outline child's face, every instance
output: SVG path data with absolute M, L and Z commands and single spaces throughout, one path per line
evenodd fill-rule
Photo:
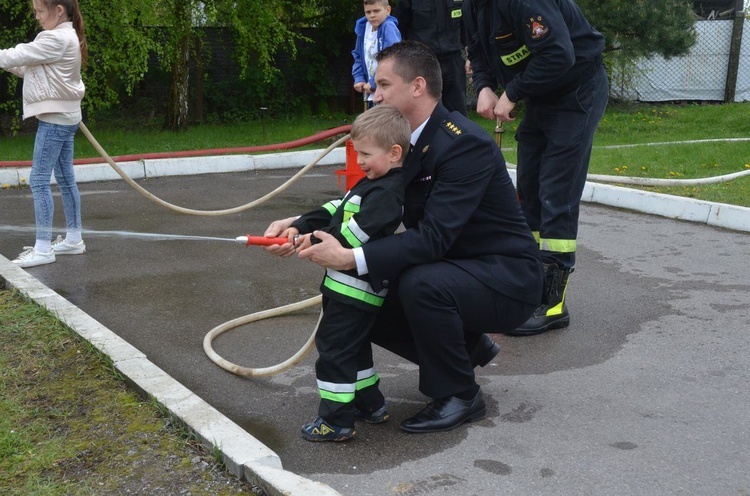
M 56 27 L 61 21 L 56 8 L 48 8 L 45 2 L 41 0 L 34 0 L 33 5 L 35 14 L 35 18 L 39 23 L 43 30 L 50 30 Z M 56 6 L 62 11 L 63 10 L 60 6 Z
M 371 25 L 373 29 L 377 29 L 385 20 L 391 11 L 391 6 L 384 6 L 379 2 L 377 3 L 368 5 L 364 5 L 364 9 L 365 15 L 368 21 Z
M 401 166 L 402 150 L 400 146 L 394 145 L 389 148 L 384 148 L 376 144 L 373 139 L 366 137 L 361 137 L 353 141 L 354 148 L 357 153 L 357 162 L 361 169 L 366 175 L 371 180 L 383 177 L 390 169 Z

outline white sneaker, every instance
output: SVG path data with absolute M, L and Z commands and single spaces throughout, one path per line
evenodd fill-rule
M 17 258 L 12 261 L 13 263 L 18 265 L 22 268 L 32 267 L 40 265 L 52 263 L 56 261 L 55 252 L 51 251 L 47 253 L 37 251 L 32 247 L 25 247 L 25 251 L 20 254 Z
M 73 255 L 82 254 L 86 252 L 86 248 L 85 244 L 83 240 L 74 245 L 69 243 L 62 238 L 62 236 L 58 236 L 56 240 L 52 242 L 51 246 L 54 253 L 58 255 Z

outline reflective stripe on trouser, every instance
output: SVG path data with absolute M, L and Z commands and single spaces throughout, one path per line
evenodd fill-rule
M 518 146 L 517 186 L 519 199 L 529 227 L 540 234 L 540 247 L 546 239 L 571 242 L 577 239 L 580 200 L 585 184 L 595 131 L 604 113 L 608 97 L 608 83 L 605 69 L 601 67 L 597 74 L 583 83 L 578 89 L 554 99 L 529 98 L 523 120 L 519 125 L 516 135 Z M 571 268 L 575 261 L 575 250 L 565 249 L 541 250 L 544 263 L 556 262 L 561 267 Z
M 327 288 L 337 293 L 368 304 L 374 307 L 381 307 L 383 303 L 385 295 L 387 294 L 387 288 L 377 293 L 369 283 L 346 274 L 332 269 L 327 269 L 323 284 Z
M 538 231 L 531 231 L 539 246 L 543 261 L 548 264 L 553 263 L 562 268 L 572 268 L 575 260 L 575 254 L 577 247 L 577 241 L 574 239 L 556 239 L 542 238 Z
M 343 427 L 354 427 L 354 405 L 368 412 L 383 406 L 384 398 L 378 388 L 379 378 L 374 368 L 369 333 L 377 314 L 324 297 L 324 312 L 315 340 L 319 356 L 316 362 L 316 377 L 320 395 L 319 415 L 332 425 Z

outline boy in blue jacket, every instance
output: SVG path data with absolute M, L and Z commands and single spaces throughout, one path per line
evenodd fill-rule
M 352 53 L 354 60 L 352 71 L 354 82 L 354 89 L 364 95 L 366 109 L 372 107 L 373 96 L 376 88 L 375 79 L 375 72 L 377 65 L 375 55 L 382 50 L 402 40 L 396 17 L 390 16 L 391 8 L 388 0 L 363 0 L 365 16 L 357 20 L 355 27 L 355 32 L 357 36 L 355 47 Z

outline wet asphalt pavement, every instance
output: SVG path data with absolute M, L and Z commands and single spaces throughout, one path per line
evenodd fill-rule
M 569 288 L 571 327 L 533 337 L 494 336 L 502 348 L 499 357 L 476 373 L 488 401 L 487 419 L 440 434 L 412 435 L 401 432 L 397 424 L 429 401 L 417 391 L 417 368 L 378 348 L 375 357 L 392 418 L 385 425 L 358 425 L 356 439 L 344 444 L 310 444 L 299 437 L 299 427 L 316 416 L 318 398 L 314 375 L 314 351 L 295 368 L 273 377 L 249 379 L 232 375 L 212 363 L 202 351 L 204 334 L 230 319 L 316 296 L 323 270 L 307 261 L 277 258 L 230 241 L 146 239 L 128 236 L 126 232 L 227 238 L 262 233 L 271 220 L 302 213 L 342 194 L 333 167 L 319 167 L 272 201 L 240 214 L 218 217 L 197 217 L 174 213 L 146 200 L 122 181 L 80 183 L 87 254 L 59 258 L 56 263 L 26 270 L 147 355 L 149 359 L 276 452 L 287 470 L 327 484 L 344 495 L 647 494 L 750 494 L 750 234 L 592 205 L 583 205 L 580 225 L 578 263 Z M 225 209 L 254 200 L 280 185 L 296 171 L 280 170 L 147 179 L 138 183 L 166 201 L 196 209 Z M 290 357 L 309 338 L 319 311 L 312 309 L 233 330 L 214 341 L 215 350 L 230 361 L 249 367 L 267 367 Z M 29 189 L 0 190 L 0 254 L 11 260 L 34 239 L 32 199 Z M 55 185 L 57 235 L 64 224 L 58 191 Z

